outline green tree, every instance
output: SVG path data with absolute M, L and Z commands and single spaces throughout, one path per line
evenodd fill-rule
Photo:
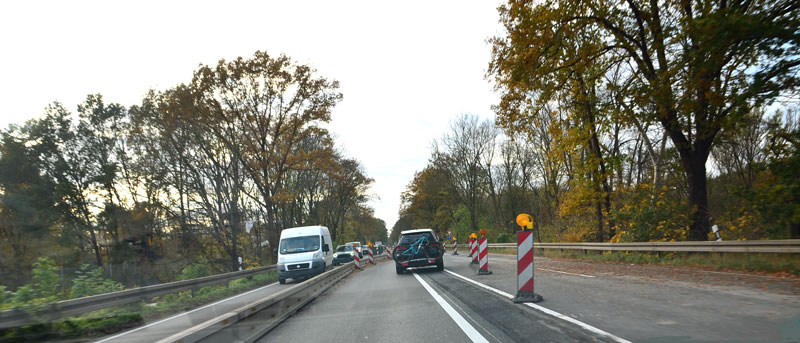
M 706 240 L 710 225 L 707 189 L 706 162 L 718 134 L 737 122 L 754 105 L 768 103 L 780 95 L 796 91 L 798 84 L 797 72 L 800 61 L 798 2 L 789 0 L 729 1 L 625 1 L 624 5 L 596 0 L 553 0 L 540 3 L 510 1 L 499 8 L 506 35 L 492 39 L 493 51 L 489 71 L 503 94 L 496 111 L 508 128 L 526 116 L 519 108 L 559 89 L 560 85 L 552 82 L 552 72 L 604 58 L 604 70 L 614 70 L 622 75 L 610 85 L 620 96 L 621 102 L 634 109 L 631 115 L 640 122 L 657 121 L 669 137 L 678 153 L 687 184 L 689 205 L 693 207 L 688 238 L 692 240 Z

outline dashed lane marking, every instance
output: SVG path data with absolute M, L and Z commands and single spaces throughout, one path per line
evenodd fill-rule
M 570 275 L 585 277 L 589 278 L 593 278 L 596 276 L 590 275 L 575 273 L 573 273 L 555 270 L 537 267 L 535 268 L 541 270 L 545 271 L 558 273 Z
M 586 330 L 599 335 L 607 337 L 619 343 L 632 343 L 632 342 L 585 323 L 573 318 L 533 303 L 522 303 L 525 305 L 542 312 L 555 317 L 579 326 Z M 477 286 L 493 292 L 509 299 L 513 299 L 513 295 L 463 276 L 449 270 L 445 269 L 446 272 L 462 280 L 473 284 Z

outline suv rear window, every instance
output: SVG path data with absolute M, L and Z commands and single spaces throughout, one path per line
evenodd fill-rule
M 418 233 L 405 234 L 401 236 L 399 244 L 402 245 L 409 245 L 417 241 L 424 235 L 428 241 L 436 241 L 435 236 L 430 232 L 420 232 Z

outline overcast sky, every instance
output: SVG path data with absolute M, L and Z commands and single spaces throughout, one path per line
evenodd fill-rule
M 390 228 L 396 223 L 400 194 L 416 172 L 424 168 L 430 155 L 430 143 L 446 131 L 450 122 L 460 113 L 473 113 L 486 118 L 494 117 L 489 107 L 498 99 L 485 77 L 490 51 L 486 39 L 500 33 L 496 1 L 284 1 L 223 2 L 131 1 L 124 3 L 109 1 L 8 1 L 0 4 L 0 63 L 3 71 L 0 84 L 0 126 L 4 127 L 41 115 L 46 105 L 58 100 L 73 110 L 89 93 L 102 93 L 106 102 L 116 102 L 126 106 L 137 104 L 149 89 L 163 90 L 189 80 L 199 63 L 212 64 L 222 58 L 249 57 L 258 49 L 274 55 L 282 53 L 317 69 L 319 75 L 340 81 L 344 100 L 336 107 L 330 127 L 340 148 L 363 163 L 369 176 L 376 179 L 372 191 L 376 197 L 370 204 Z

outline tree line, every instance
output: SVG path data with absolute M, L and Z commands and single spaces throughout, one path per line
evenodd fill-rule
M 101 94 L 90 94 L 74 113 L 57 102 L 47 107 L 42 116 L 3 130 L 0 145 L 0 270 L 4 285 L 14 288 L 30 280 L 31 266 L 38 257 L 51 257 L 61 267 L 71 271 L 88 262 L 104 268 L 105 275 L 128 286 L 170 281 L 183 268 L 199 260 L 207 261 L 211 270 L 218 272 L 269 264 L 282 228 L 319 224 L 328 226 L 334 241 L 377 240 L 386 236 L 385 225 L 366 204 L 372 179 L 367 176 L 361 163 L 337 150 L 333 137 L 325 128 L 337 103 L 342 99 L 337 82 L 320 76 L 309 66 L 296 63 L 286 56 L 271 56 L 259 50 L 253 57 L 221 60 L 215 65 L 200 65 L 189 82 L 164 90 L 147 92 L 141 103 L 129 107 L 105 102 Z
M 511 1 L 498 8 L 504 32 L 489 40 L 492 52 L 487 74 L 502 98 L 494 107 L 496 122 L 482 121 L 473 115 L 463 115 L 454 121 L 449 132 L 435 142 L 428 167 L 416 174 L 404 193 L 397 228 L 427 226 L 464 235 L 484 226 L 497 236 L 515 231 L 514 215 L 527 211 L 534 217 L 539 239 L 562 241 L 601 241 L 706 240 L 712 238 L 711 225 L 718 225 L 724 239 L 800 238 L 800 126 L 796 109 L 800 55 L 800 5 L 795 1 L 624 1 L 620 4 L 593 0 Z

